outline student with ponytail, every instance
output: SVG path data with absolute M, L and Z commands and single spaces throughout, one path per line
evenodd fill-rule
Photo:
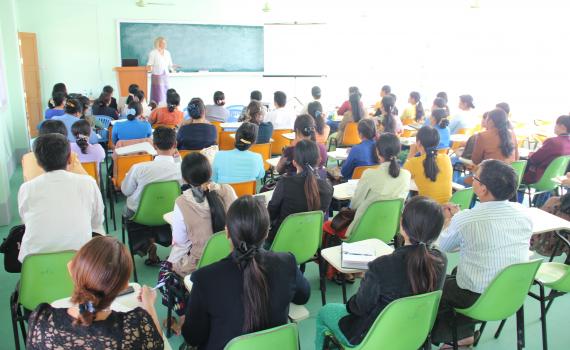
M 137 307 L 127 312 L 119 312 L 111 309 L 111 305 L 121 291 L 127 289 L 133 266 L 131 257 L 127 248 L 114 237 L 104 236 L 94 238 L 83 246 L 67 266 L 74 285 L 70 301 L 74 305 L 68 308 L 55 308 L 46 303 L 41 303 L 30 316 L 26 348 L 35 350 L 54 349 L 83 349 L 87 348 L 94 349 L 110 348 L 158 350 L 165 348 L 154 304 L 156 292 L 144 285 L 139 296 L 143 307 Z
M 438 150 L 443 149 L 448 149 L 450 146 L 450 131 L 448 127 L 449 123 L 447 110 L 441 108 L 437 108 L 432 110 L 430 121 L 430 125 L 438 131 L 440 138 L 439 143 L 437 147 Z
M 321 157 L 316 143 L 311 140 L 304 139 L 298 141 L 295 146 L 293 164 L 296 170 L 296 174 L 282 177 L 277 183 L 272 197 L 268 205 L 268 209 L 271 220 L 271 229 L 269 235 L 268 241 L 272 242 L 281 224 L 285 218 L 291 214 L 302 212 L 321 210 L 326 213 L 331 201 L 333 193 L 333 189 L 326 179 L 319 177 L 316 171 Z
M 75 138 L 73 134 L 71 129 L 73 124 L 82 116 L 83 110 L 83 105 L 80 100 L 73 98 L 68 98 L 65 103 L 64 108 L 65 114 L 60 116 L 55 116 L 50 120 L 57 120 L 61 121 L 65 124 L 67 131 L 67 137 L 70 142 L 75 142 Z M 89 138 L 89 143 L 94 144 L 99 143 L 99 139 L 95 132 L 92 129 Z
M 106 153 L 102 146 L 99 144 L 89 144 L 89 137 L 91 130 L 91 126 L 87 120 L 80 119 L 72 125 L 72 132 L 76 141 L 71 143 L 70 142 L 71 151 L 77 154 L 81 163 L 94 162 L 98 164 L 105 159 Z
M 53 108 L 48 108 L 46 109 L 44 114 L 45 120 L 49 120 L 55 116 L 60 116 L 64 114 L 65 114 L 64 107 L 66 98 L 66 94 L 62 91 L 57 91 L 59 92 L 55 92 L 52 96 L 52 99 L 50 100 L 53 106 Z
M 309 103 L 307 107 L 307 114 L 313 117 L 315 122 L 316 138 L 316 142 L 319 143 L 326 144 L 330 133 L 330 126 L 326 124 L 323 112 L 323 107 L 319 101 L 314 101 Z
M 423 106 L 419 92 L 414 91 L 410 93 L 408 100 L 409 106 L 404 111 L 401 117 L 401 120 L 404 125 L 422 123 L 424 118 L 425 114 Z
M 120 141 L 143 139 L 151 137 L 152 133 L 152 126 L 146 121 L 142 115 L 143 111 L 143 108 L 140 102 L 130 102 L 125 111 L 127 121 L 118 122 L 114 124 L 112 132 L 112 139 L 114 144 Z
M 197 97 L 191 99 L 187 107 L 190 118 L 190 120 L 183 123 L 177 134 L 177 142 L 179 150 L 200 150 L 217 144 L 218 133 L 216 127 L 206 120 L 206 108 L 201 98 L 195 98 Z
M 381 101 L 380 107 L 381 115 L 380 114 L 381 120 L 380 124 L 383 132 L 398 135 L 403 132 L 403 126 L 401 121 L 397 115 L 397 109 L 395 105 L 396 99 L 391 95 L 385 95 Z
M 256 142 L 258 144 L 263 144 L 270 143 L 273 130 L 273 124 L 269 122 L 265 122 L 266 110 L 262 103 L 256 100 L 252 100 L 249 104 L 245 109 L 245 114 L 240 115 L 239 122 L 247 121 L 257 125 L 258 127 L 258 132 Z
M 212 105 L 206 105 L 206 119 L 211 122 L 226 122 L 229 116 L 229 111 L 225 107 L 225 94 L 221 91 L 216 91 L 213 96 L 213 100 L 214 104 Z
M 251 196 L 243 196 L 235 201 L 229 208 L 226 218 L 227 235 L 232 247 L 231 255 L 222 260 L 191 273 L 191 280 L 193 285 L 188 302 L 186 321 L 182 329 L 182 333 L 187 344 L 202 350 L 212 350 L 223 349 L 230 340 L 238 336 L 267 329 L 288 323 L 289 303 L 306 304 L 310 295 L 310 286 L 297 267 L 294 256 L 289 253 L 276 253 L 264 250 L 263 246 L 269 227 L 269 218 L 262 202 Z M 279 344 L 274 345 L 279 349 Z
M 437 203 L 425 197 L 418 196 L 411 199 L 405 207 L 401 219 L 400 232 L 404 239 L 405 245 L 394 250 L 391 254 L 380 257 L 369 263 L 368 269 L 357 293 L 349 299 L 346 305 L 330 303 L 322 307 L 317 318 L 316 331 L 316 349 L 323 349 L 323 342 L 326 332 L 332 332 L 336 339 L 347 347 L 360 344 L 383 309 L 393 301 L 405 297 L 431 292 L 442 288 L 445 280 L 447 263 L 446 255 L 433 246 L 441 231 L 444 223 L 444 217 L 442 207 Z
M 438 154 L 437 147 L 439 143 L 439 132 L 432 127 L 428 126 L 424 126 L 418 132 L 416 136 L 416 143 L 411 145 L 407 160 L 404 165 L 404 169 L 410 171 L 412 178 L 415 182 L 420 196 L 425 196 L 431 198 L 441 204 L 448 202 L 452 194 L 452 167 L 450 157 L 446 154 Z M 419 152 L 419 156 L 415 155 Z
M 341 175 L 346 179 L 351 179 L 355 168 L 361 166 L 369 166 L 378 164 L 378 160 L 376 156 L 375 146 L 376 130 L 375 122 L 371 119 L 363 119 L 358 124 L 358 131 L 361 143 L 351 148 L 347 158 L 343 163 L 341 169 Z
M 153 110 L 149 118 L 149 121 L 151 125 L 157 124 L 173 126 L 179 126 L 182 122 L 184 118 L 184 113 L 177 108 L 180 104 L 180 97 L 178 93 L 173 89 L 169 89 L 166 94 L 166 98 L 167 106 L 159 107 Z
M 337 113 L 343 117 L 339 125 L 338 133 L 336 139 L 342 141 L 345 128 L 348 123 L 353 122 L 358 123 L 361 119 L 365 118 L 366 114 L 365 109 L 361 100 L 361 94 L 358 90 L 358 88 L 353 87 L 356 89 L 354 93 L 351 93 L 349 97 L 348 104 L 349 108 L 343 111 L 344 103 Z
M 483 160 L 490 159 L 494 159 L 503 161 L 509 164 L 519 159 L 518 149 L 516 136 L 510 126 L 507 114 L 504 110 L 498 108 L 489 112 L 486 121 L 486 131 L 479 133 L 475 142 L 471 159 L 474 164 L 480 164 Z
M 449 126 L 451 134 L 455 134 L 459 133 L 462 129 L 470 129 L 474 127 L 477 123 L 477 119 L 474 110 L 475 106 L 473 102 L 473 97 L 470 95 L 461 95 L 459 98 L 459 106 L 460 111 L 453 117 Z

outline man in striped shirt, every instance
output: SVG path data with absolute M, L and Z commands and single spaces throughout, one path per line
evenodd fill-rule
M 502 161 L 494 160 L 485 160 L 480 166 L 473 178 L 473 189 L 480 201 L 474 208 L 458 212 L 457 206 L 445 205 L 446 225 L 439 239 L 439 248 L 446 252 L 459 251 L 460 257 L 456 270 L 456 274 L 448 277 L 444 286 L 442 299 L 438 316 L 438 321 L 433 333 L 434 342 L 442 342 L 451 341 L 451 326 L 452 308 L 467 308 L 474 304 L 498 273 L 506 267 L 513 264 L 528 261 L 529 242 L 532 232 L 532 222 L 521 205 L 508 200 L 513 197 L 517 188 L 517 177 L 513 168 Z M 466 318 L 458 318 L 458 327 L 459 345 L 467 346 L 473 343 L 474 325 Z

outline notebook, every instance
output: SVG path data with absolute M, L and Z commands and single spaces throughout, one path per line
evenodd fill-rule
M 362 242 L 349 243 L 343 242 L 341 246 L 341 267 L 349 269 L 353 269 L 368 270 L 368 263 L 374 260 L 376 256 L 374 248 L 367 244 L 363 244 Z
M 153 146 L 151 145 L 147 142 L 143 142 L 119 148 L 115 149 L 116 154 L 120 156 L 139 153 L 144 152 L 142 153 L 147 153 L 153 156 L 157 156 L 157 153 Z

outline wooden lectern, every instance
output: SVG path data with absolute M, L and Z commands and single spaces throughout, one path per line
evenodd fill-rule
M 128 91 L 129 85 L 133 84 L 137 84 L 141 89 L 145 91 L 145 95 L 149 97 L 149 91 L 146 91 L 148 87 L 148 80 L 147 76 L 148 72 L 148 68 L 145 66 L 139 66 L 135 67 L 116 67 L 112 70 L 116 71 L 119 88 L 119 96 L 128 96 L 129 92 Z

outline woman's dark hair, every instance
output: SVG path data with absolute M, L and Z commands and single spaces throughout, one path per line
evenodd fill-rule
M 320 161 L 320 153 L 317 145 L 314 141 L 308 140 L 302 140 L 297 143 L 294 150 L 294 159 L 297 164 L 303 168 L 303 173 L 305 176 L 304 190 L 307 201 L 307 211 L 321 210 L 321 206 L 319 189 L 317 179 L 317 175 L 315 174 L 316 168 Z
M 358 124 L 357 129 L 359 134 L 363 136 L 366 140 L 373 140 L 376 136 L 376 126 L 373 120 L 371 119 L 363 119 L 358 122 Z
M 52 96 L 52 98 L 54 106 L 58 106 L 62 105 L 66 98 L 66 96 L 65 92 L 59 91 L 57 92 L 55 92 Z
M 76 138 L 76 143 L 80 148 L 82 153 L 87 155 L 87 150 L 89 146 L 89 138 L 92 130 L 91 126 L 87 120 L 81 119 L 72 124 L 71 130 L 72 134 Z
M 257 138 L 258 131 L 258 127 L 256 124 L 249 122 L 245 122 L 237 129 L 235 137 L 235 147 L 240 151 L 244 151 L 249 149 L 255 142 Z
M 210 181 L 212 174 L 212 168 L 207 158 L 199 152 L 195 152 L 187 155 L 183 160 L 181 165 L 182 179 L 191 186 L 193 192 L 197 191 L 204 195 L 208 203 L 211 216 L 212 228 L 214 233 L 224 230 L 226 221 L 225 207 L 220 197 L 216 191 L 211 191 L 202 187 L 202 185 L 206 184 Z
M 135 111 L 134 112 L 133 114 L 132 111 L 127 111 L 130 112 L 127 116 L 127 119 L 130 121 L 134 120 L 136 117 L 141 115 L 143 111 L 142 105 L 141 103 L 136 101 L 133 101 L 127 105 L 129 110 L 131 109 Z
M 145 95 L 144 91 L 139 89 L 134 95 L 138 101 L 138 102 L 143 103 L 141 102 L 145 99 Z
M 436 97 L 433 102 L 433 105 L 437 107 L 437 108 L 441 108 L 446 110 L 448 115 L 449 115 L 449 108 L 447 104 L 447 100 L 441 97 Z
M 82 113 L 83 111 L 83 107 L 80 101 L 79 100 L 70 98 L 71 99 L 67 99 L 64 107 L 65 113 L 73 115 L 77 113 Z
M 390 95 L 386 95 L 382 98 L 381 103 L 385 113 L 381 123 L 385 132 L 394 133 L 395 135 L 396 129 L 396 124 L 397 122 L 395 118 L 397 118 L 397 111 L 395 107 L 395 98 Z
M 243 299 L 244 317 L 243 332 L 248 333 L 255 332 L 269 327 L 269 312 L 270 308 L 269 293 L 270 293 L 263 256 L 260 252 L 269 228 L 269 215 L 263 203 L 248 195 L 236 199 L 228 209 L 226 220 L 227 229 L 234 249 L 233 257 L 239 268 L 243 273 Z
M 359 122 L 364 116 L 364 112 L 361 107 L 360 97 L 361 97 L 360 93 L 358 92 L 350 95 L 349 97 L 350 107 L 351 105 L 352 118 L 354 122 Z
M 321 103 L 318 101 L 313 101 L 308 104 L 307 108 L 308 114 L 314 118 L 315 123 L 315 127 L 318 134 L 323 134 L 325 125 L 325 122 L 323 114 L 323 109 Z
M 516 172 L 512 166 L 500 160 L 489 159 L 482 162 L 479 166 L 479 182 L 487 188 L 487 189 L 497 201 L 507 200 L 513 197 L 517 191 L 518 179 Z
M 52 97 L 57 92 L 63 92 L 66 97 L 67 95 L 67 89 L 65 84 L 63 83 L 55 83 L 52 89 Z
M 498 108 L 504 110 L 507 114 L 507 116 L 510 112 L 510 108 L 509 104 L 505 102 L 501 102 L 501 103 L 496 104 L 496 108 Z
M 262 104 L 259 101 L 255 100 L 251 100 L 246 109 L 246 114 L 249 118 L 249 122 L 253 123 L 257 125 L 260 125 L 262 121 L 262 117 L 264 116 L 265 111 Z
M 423 162 L 424 172 L 425 176 L 433 182 L 435 182 L 439 172 L 439 168 L 436 161 L 437 153 L 437 147 L 440 141 L 440 137 L 438 132 L 435 128 L 428 126 L 423 126 L 418 132 L 416 136 L 416 140 L 424 147 L 426 153 L 426 157 Z
M 167 107 L 169 112 L 173 112 L 177 107 L 180 103 L 180 98 L 179 94 L 175 91 L 174 91 L 167 94 Z
M 447 110 L 443 108 L 437 108 L 432 111 L 431 117 L 435 119 L 436 123 L 436 124 L 440 129 L 444 129 L 449 125 L 448 114 Z
M 446 92 L 438 92 L 436 96 L 438 98 L 442 98 L 445 102 L 446 106 L 448 102 L 448 96 Z
M 224 106 L 225 104 L 225 94 L 221 91 L 216 91 L 214 94 L 213 98 L 215 105 L 220 106 Z
M 510 156 L 514 150 L 515 145 L 514 145 L 512 137 L 512 133 L 506 112 L 503 110 L 498 108 L 489 112 L 488 116 L 488 120 L 492 120 L 494 125 L 498 132 L 500 139 L 500 145 L 501 153 L 506 157 L 510 157 Z
M 565 115 L 558 117 L 556 121 L 556 124 L 562 125 L 566 129 L 566 133 L 564 134 L 569 134 L 570 132 L 570 116 L 568 115 Z
M 194 97 L 191 100 L 188 104 L 187 108 L 189 116 L 193 119 L 199 119 L 203 116 L 205 116 L 205 113 L 206 109 L 204 103 L 201 98 Z
M 419 294 L 431 292 L 438 289 L 438 265 L 446 264 L 441 257 L 434 255 L 431 250 L 431 245 L 438 237 L 443 227 L 444 221 L 443 209 L 438 203 L 426 197 L 420 196 L 415 196 L 408 202 L 404 208 L 401 221 L 401 225 L 409 240 L 411 246 L 411 250 L 406 256 L 407 276 L 412 288 L 413 294 Z
M 419 92 L 414 91 L 410 93 L 410 97 L 416 101 L 416 110 L 415 121 L 418 122 L 424 117 L 425 113 Z
M 313 141 L 316 141 L 315 128 L 315 123 L 314 118 L 307 114 L 297 116 L 295 120 L 294 125 L 294 132 L 299 133 L 304 137 L 302 138 L 309 138 Z
M 352 87 L 349 87 L 349 96 L 353 94 L 358 94 L 360 98 L 361 96 L 361 94 L 358 87 L 354 86 L 350 86 Z
M 461 103 L 463 103 L 470 108 L 475 108 L 474 104 L 473 103 L 473 97 L 470 95 L 461 95 L 459 98 Z
M 136 95 L 140 88 L 139 87 L 137 84 L 130 84 L 128 89 L 129 95 L 127 98 L 126 103 L 127 105 L 135 99 L 133 98 L 137 96 Z
M 102 92 L 99 97 L 95 102 L 99 107 L 104 107 L 108 105 L 111 101 L 111 94 L 110 94 L 106 92 Z
M 376 143 L 376 148 L 379 155 L 386 161 L 390 161 L 389 172 L 390 176 L 394 178 L 398 177 L 400 173 L 400 166 L 398 156 L 401 150 L 401 144 L 398 137 L 392 133 L 381 133 Z

